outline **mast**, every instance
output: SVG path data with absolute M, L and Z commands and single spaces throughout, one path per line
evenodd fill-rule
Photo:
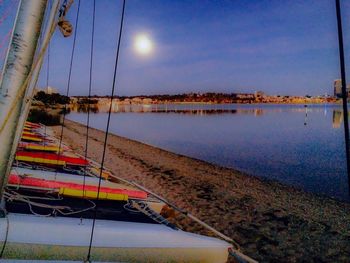
M 44 56 L 41 56 L 36 59 L 38 60 L 35 66 L 32 70 L 32 76 L 26 91 L 26 96 L 22 106 L 21 115 L 19 119 L 19 123 L 17 129 L 18 131 L 22 131 L 26 120 L 28 116 L 32 102 L 32 99 L 34 94 L 34 90 L 37 84 L 42 65 L 44 60 Z M 39 54 L 44 54 L 47 49 L 50 40 L 53 32 L 55 30 L 55 26 L 57 22 L 56 20 L 59 8 L 60 0 L 53 0 L 51 6 L 46 28 L 44 32 L 40 49 Z M 18 144 L 20 140 L 21 136 L 21 132 L 18 132 L 14 141 L 14 144 Z
M 18 128 L 18 121 L 28 85 L 27 79 L 31 70 L 40 33 L 46 7 L 47 0 L 21 0 L 17 14 L 8 52 L 6 59 L 0 86 L 0 178 L 0 197 L 2 196 L 3 190 L 6 183 L 8 174 L 10 170 L 17 144 L 13 142 L 20 132 Z

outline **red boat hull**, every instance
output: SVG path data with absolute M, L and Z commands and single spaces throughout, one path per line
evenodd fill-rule
M 95 186 L 87 185 L 83 186 L 82 184 L 70 183 L 58 181 L 49 180 L 27 177 L 21 177 L 12 173 L 9 177 L 8 184 L 13 185 L 25 186 L 30 187 L 39 187 L 43 188 L 54 189 L 67 188 L 76 190 L 97 192 L 99 187 Z M 145 199 L 147 198 L 147 193 L 142 191 L 125 189 L 112 188 L 108 187 L 100 187 L 100 193 L 125 194 L 130 198 Z
M 28 157 L 33 159 L 33 162 L 35 162 L 35 159 L 44 159 L 56 161 L 62 161 L 69 165 L 86 166 L 90 163 L 88 161 L 82 158 L 75 157 L 71 157 L 59 154 L 43 152 L 31 152 L 23 151 L 19 151 L 16 153 L 16 157 Z

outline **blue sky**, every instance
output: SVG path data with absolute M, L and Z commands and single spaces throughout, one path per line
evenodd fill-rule
M 339 77 L 339 68 L 335 8 L 334 0 L 253 1 L 239 0 L 200 0 L 196 1 L 154 0 L 127 0 L 124 34 L 123 33 L 116 92 L 117 95 L 161 94 L 191 92 L 252 92 L 262 90 L 269 94 L 298 95 L 318 95 L 332 92 L 333 80 Z M 93 74 L 92 93 L 101 95 L 110 94 L 112 82 L 114 58 L 121 10 L 121 1 L 105 0 L 97 0 L 95 47 Z M 78 27 L 77 50 L 75 56 L 70 95 L 86 95 L 88 91 L 88 81 L 92 12 L 92 0 L 81 0 L 80 20 Z M 62 93 L 66 93 L 69 63 L 73 37 L 65 39 L 56 31 L 50 47 L 50 78 L 49 85 L 55 87 Z M 146 57 L 139 56 L 133 49 L 134 36 L 145 32 L 154 42 L 154 52 Z M 1 41 L 13 22 L 15 7 L 12 15 L 0 25 Z M 343 1 L 343 25 L 350 25 L 350 3 Z M 67 16 L 74 24 L 78 0 L 74 4 Z M 10 0 L 0 0 L 0 14 L 4 13 L 7 6 L 12 5 Z M 46 86 L 46 65 L 44 65 L 39 83 L 41 87 Z M 344 26 L 345 41 L 349 44 L 350 28 Z M 14 5 L 19 1 L 13 0 Z

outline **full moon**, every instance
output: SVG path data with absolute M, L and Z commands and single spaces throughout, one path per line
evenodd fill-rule
M 141 34 L 143 35 L 137 35 L 135 39 L 134 46 L 134 47 L 137 52 L 138 53 L 142 55 L 146 55 L 150 54 L 153 48 L 153 45 L 151 41 L 147 35 Z

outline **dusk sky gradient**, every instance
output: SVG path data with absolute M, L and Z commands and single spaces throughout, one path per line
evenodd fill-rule
M 117 78 L 116 95 L 165 94 L 172 94 L 190 92 L 251 92 L 261 90 L 269 94 L 296 95 L 319 95 L 333 92 L 333 80 L 339 77 L 338 43 L 336 22 L 335 1 L 331 0 L 257 1 L 234 0 L 230 1 L 206 0 L 191 1 L 159 0 L 126 0 L 125 22 Z M 105 95 L 110 94 L 121 11 L 121 1 L 97 0 L 92 94 Z M 81 6 L 77 39 L 77 47 L 74 61 L 70 95 L 87 95 L 88 91 L 91 30 L 92 22 L 92 0 L 81 0 Z M 73 36 L 65 40 L 57 30 L 50 46 L 50 75 L 49 85 L 55 87 L 62 93 L 66 93 L 68 73 Z M 135 36 L 140 33 L 145 33 L 152 39 L 154 46 L 153 54 L 143 57 L 136 53 L 133 47 Z M 350 54 L 350 26 L 350 1 L 343 1 L 343 20 L 346 45 L 346 54 Z M 0 43 L 12 25 L 16 8 L 12 8 L 12 13 L 0 26 Z M 71 22 L 75 23 L 78 0 L 75 1 L 67 17 Z M 46 62 L 40 76 L 39 87 L 46 87 Z M 0 16 L 11 4 L 10 0 L 0 1 Z M 13 0 L 13 7 L 19 1 Z

